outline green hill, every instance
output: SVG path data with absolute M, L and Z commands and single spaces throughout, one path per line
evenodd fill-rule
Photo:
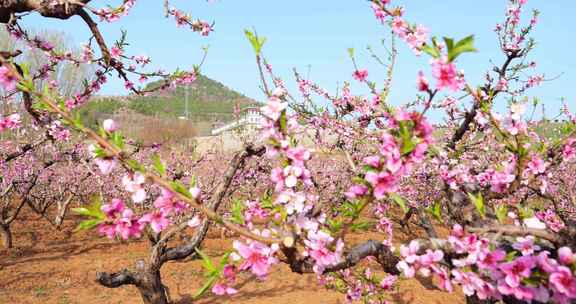
M 105 118 L 112 116 L 121 112 L 126 112 L 158 118 L 172 120 L 178 117 L 185 116 L 186 104 L 186 95 L 188 100 L 188 119 L 199 126 L 196 131 L 197 135 L 208 135 L 211 123 L 224 122 L 234 119 L 234 109 L 237 104 L 241 109 L 251 106 L 259 106 L 258 102 L 245 96 L 206 76 L 201 75 L 189 86 L 182 86 L 163 92 L 155 93 L 149 96 L 105 97 L 97 97 L 78 109 L 79 113 L 85 123 L 91 126 L 95 126 Z M 151 83 L 148 87 L 157 85 L 157 83 Z

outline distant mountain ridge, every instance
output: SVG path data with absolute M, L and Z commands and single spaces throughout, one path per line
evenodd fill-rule
M 235 107 L 243 108 L 262 105 L 256 101 L 232 89 L 217 81 L 200 74 L 190 86 L 179 86 L 174 89 L 156 93 L 149 96 L 106 96 L 96 97 L 78 110 L 86 124 L 94 126 L 103 119 L 114 115 L 120 112 L 131 112 L 142 115 L 155 117 L 161 119 L 171 119 L 186 116 L 186 98 L 188 102 L 188 119 L 197 125 L 196 131 L 198 135 L 209 135 L 211 125 L 226 122 L 234 119 Z M 148 87 L 156 85 L 158 83 L 150 83 Z

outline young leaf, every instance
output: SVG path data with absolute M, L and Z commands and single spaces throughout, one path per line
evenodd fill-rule
M 389 196 L 396 204 L 400 206 L 404 213 L 406 213 L 408 212 L 408 208 L 406 202 L 402 197 L 395 193 L 390 193 Z
M 347 49 L 349 56 L 349 57 L 353 59 L 354 57 L 354 48 L 349 48 Z
M 216 281 L 219 278 L 216 276 L 211 276 L 195 294 L 194 294 L 193 298 L 196 299 L 200 297 L 207 291 L 208 291 Z
M 500 223 L 502 224 L 506 218 L 508 211 L 507 205 L 501 204 L 497 206 L 496 206 L 495 210 L 496 216 L 499 222 Z
M 93 218 L 101 220 L 105 219 L 105 215 L 101 209 L 101 205 L 102 205 L 100 198 L 97 196 L 93 199 L 93 203 L 87 207 L 72 208 L 71 210 L 75 213 L 82 216 Z
M 185 186 L 179 181 L 174 181 L 170 183 L 172 187 L 172 190 L 185 196 L 189 198 L 193 198 L 191 194 Z
M 429 44 L 424 44 L 421 48 L 422 51 L 428 54 L 435 59 L 440 58 L 441 54 L 437 47 L 435 45 L 433 46 L 427 45 Z
M 259 56 L 261 52 L 261 49 L 265 42 L 266 42 L 266 38 L 264 37 L 258 37 L 258 35 L 248 30 L 244 30 L 245 35 L 251 44 L 257 56 Z
M 227 263 L 230 255 L 231 255 L 232 252 L 229 251 L 225 253 L 220 261 L 219 265 L 218 270 L 219 273 L 223 271 L 224 267 Z
M 208 276 L 212 276 L 216 271 L 216 268 L 212 262 L 209 257 L 200 250 L 197 248 L 195 248 L 195 250 L 202 259 L 203 261 L 203 266 L 206 270 L 208 273 L 207 277 Z
M 441 216 L 441 205 L 439 201 L 435 201 L 433 204 L 428 207 L 429 212 L 440 222 L 443 222 L 443 220 Z
M 470 35 L 457 42 L 455 45 L 449 46 L 447 42 L 448 50 L 448 61 L 450 62 L 457 58 L 457 57 L 463 53 L 468 52 L 476 52 L 477 50 L 474 46 L 474 36 Z M 444 38 L 446 42 L 448 40 L 447 39 L 453 43 L 452 39 Z
M 159 175 L 163 176 L 166 174 L 166 170 L 165 166 L 161 160 L 159 155 L 156 153 L 152 155 L 153 165 L 155 169 Z
M 83 230 L 87 230 L 91 229 L 99 224 L 103 222 L 103 220 L 99 219 L 89 219 L 91 220 L 86 220 L 81 222 L 75 229 L 74 232 L 80 231 Z
M 232 217 L 232 221 L 236 222 L 236 223 L 241 225 L 245 224 L 243 213 L 244 208 L 244 204 L 242 203 L 238 200 L 236 200 L 232 206 L 231 213 Z
M 477 196 L 471 193 L 468 193 L 468 196 L 471 201 L 475 206 L 477 210 L 480 214 L 482 218 L 484 218 L 486 212 L 483 198 L 481 193 L 480 192 Z

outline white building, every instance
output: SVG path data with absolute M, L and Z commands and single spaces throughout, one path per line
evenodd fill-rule
M 251 133 L 257 130 L 261 123 L 264 118 L 260 111 L 260 109 L 256 107 L 250 107 L 242 110 L 240 114 L 238 119 L 230 122 L 218 127 L 213 129 L 211 132 L 212 135 L 217 135 L 221 134 L 225 132 L 234 131 L 239 131 L 242 133 Z

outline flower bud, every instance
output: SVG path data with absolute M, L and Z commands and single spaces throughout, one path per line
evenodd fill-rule
M 106 132 L 111 132 L 109 133 L 116 131 L 118 127 L 114 120 L 110 119 L 107 119 L 103 121 L 103 127 Z

